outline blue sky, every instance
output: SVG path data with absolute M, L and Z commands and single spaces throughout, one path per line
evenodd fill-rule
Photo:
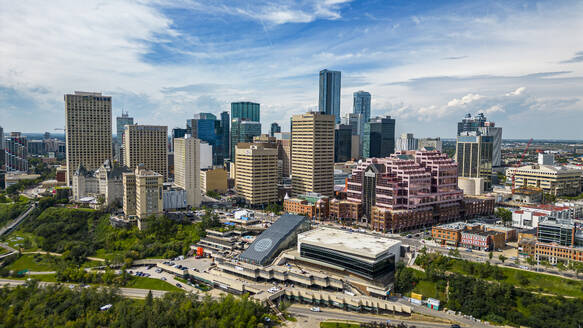
M 324 68 L 342 70 L 342 113 L 352 112 L 352 92 L 359 90 L 371 91 L 373 115 L 391 115 L 397 119 L 397 133 L 412 132 L 419 136 L 454 137 L 457 121 L 467 112 L 486 112 L 488 117 L 504 128 L 504 138 L 580 138 L 583 113 L 583 1 L 532 2 L 528 1 L 349 1 L 345 0 L 265 1 L 165 1 L 20 1 L 0 0 L 0 107 L 0 124 L 6 131 L 43 132 L 65 125 L 63 95 L 77 90 L 102 92 L 113 97 L 114 117 L 126 109 L 140 124 L 164 124 L 171 128 L 181 126 L 195 113 L 203 111 L 217 113 L 229 109 L 229 102 L 247 100 L 261 103 L 263 130 L 276 121 L 288 130 L 290 115 L 315 109 L 318 101 L 318 71 Z

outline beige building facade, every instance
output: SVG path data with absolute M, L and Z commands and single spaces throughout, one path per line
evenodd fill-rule
M 324 114 L 317 112 L 311 112 L 304 114 L 292 116 L 292 141 L 291 162 L 292 184 L 292 195 L 296 196 L 312 192 L 331 197 L 333 195 L 334 179 L 334 116 Z
M 183 138 L 174 138 L 174 181 L 175 185 L 182 188 L 186 191 L 187 199 L 187 205 L 194 207 L 199 207 L 201 203 L 200 170 L 200 140 L 191 136 L 187 136 Z
M 225 193 L 228 189 L 228 185 L 227 181 L 228 175 L 227 171 L 223 168 L 213 168 L 215 169 L 201 170 L 200 173 L 200 179 L 201 191 L 206 194 L 209 191 L 214 191 L 220 193 Z
M 133 173 L 123 173 L 124 191 L 124 212 L 126 216 L 135 215 L 139 218 L 143 219 L 151 215 L 157 215 L 162 213 L 163 209 L 163 183 L 164 179 L 162 175 L 158 173 L 140 166 L 136 168 Z
M 578 195 L 581 191 L 581 187 L 582 171 L 577 169 L 570 169 L 562 166 L 542 165 L 535 164 L 519 167 L 521 168 L 509 168 L 505 173 L 510 182 L 514 175 L 515 181 L 515 188 L 537 188 L 541 189 L 546 193 L 550 193 L 556 196 L 573 196 Z
M 143 165 L 146 169 L 151 170 L 162 175 L 166 181 L 168 178 L 168 166 L 167 141 L 168 139 L 167 126 L 141 125 L 126 125 L 124 133 L 124 164 L 131 169 L 135 169 L 138 165 Z
M 238 194 L 244 198 L 249 205 L 262 205 L 277 202 L 277 193 L 278 171 L 277 161 L 278 151 L 275 144 L 261 143 L 239 143 L 235 148 L 235 184 Z
M 91 171 L 98 169 L 107 159 L 111 159 L 112 155 L 112 100 L 110 96 L 104 96 L 100 93 L 74 91 L 74 94 L 68 94 L 64 95 L 65 107 L 66 162 L 67 170 L 66 181 L 67 185 L 71 185 L 73 174 L 80 165 Z

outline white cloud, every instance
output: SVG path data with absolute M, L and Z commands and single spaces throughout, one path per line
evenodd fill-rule
M 482 95 L 470 93 L 466 95 L 459 99 L 455 98 L 449 101 L 447 104 L 448 107 L 453 107 L 465 105 L 477 100 L 484 98 Z
M 506 92 L 506 96 L 517 96 L 522 94 L 526 89 L 526 87 L 520 87 L 515 90 L 511 92 L 507 93 Z
M 481 111 L 485 114 L 491 114 L 499 112 L 505 112 L 504 108 L 500 105 L 494 105 L 483 111 Z

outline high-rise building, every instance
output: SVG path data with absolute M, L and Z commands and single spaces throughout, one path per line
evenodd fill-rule
M 363 91 L 358 91 L 353 93 L 353 114 L 362 114 L 364 117 L 364 122 L 370 121 L 371 105 L 371 96 L 369 92 Z
M 230 152 L 230 117 L 229 112 L 225 111 L 222 111 L 220 117 L 220 123 L 222 143 L 223 161 L 231 157 Z
M 201 203 L 200 178 L 200 161 L 199 157 L 200 147 L 200 140 L 188 135 L 182 138 L 178 138 L 174 139 L 175 150 L 174 151 L 174 174 L 175 178 L 174 182 L 177 186 L 182 188 L 186 191 L 187 201 L 187 205 L 194 207 L 199 207 Z
M 0 125 L 0 171 L 2 171 L 4 170 L 5 160 L 5 151 L 4 132 L 2 127 Z
M 334 116 L 316 112 L 309 112 L 305 114 L 297 115 L 292 116 L 292 152 L 291 161 L 292 183 L 292 192 L 293 196 L 305 194 L 309 192 L 314 192 L 330 197 L 333 195 L 334 177 Z
M 239 118 L 242 119 L 256 122 L 260 122 L 260 104 L 251 102 L 232 102 L 231 105 L 231 119 Z
M 320 71 L 319 78 L 319 112 L 330 115 L 334 115 L 336 124 L 340 123 L 340 109 L 341 87 L 341 72 L 324 69 L 325 70 Z
M 84 92 L 75 91 L 75 94 L 66 94 L 64 97 L 65 104 L 66 126 L 65 134 L 66 142 L 67 184 L 71 184 L 73 173 L 81 163 L 87 170 L 96 170 L 108 159 L 112 158 L 112 98 L 109 96 L 104 96 L 100 93 Z
M 282 160 L 282 177 L 289 177 L 291 174 L 291 132 L 281 132 L 275 134 L 277 147 L 278 147 L 278 160 Z
M 441 152 L 443 148 L 441 139 L 438 137 L 436 138 L 424 138 L 418 139 L 418 149 L 421 150 L 425 149 L 430 150 L 437 150 Z
M 352 139 L 352 150 L 353 158 L 360 158 L 362 155 L 362 145 L 364 138 L 364 125 L 366 120 L 364 114 L 358 113 L 349 113 L 342 117 L 342 124 L 351 126 L 353 138 Z
M 242 142 L 245 143 L 252 142 L 253 137 L 261 135 L 261 123 L 256 121 L 252 121 L 240 118 L 232 118 L 231 123 L 231 153 L 235 155 L 235 148 L 237 144 Z
M 388 116 L 384 118 L 377 117 L 364 124 L 363 153 L 364 158 L 378 157 L 377 158 L 387 157 L 395 151 L 395 120 Z
M 418 139 L 414 138 L 413 134 L 407 133 L 403 133 L 397 141 L 396 150 L 396 151 L 400 151 L 417 150 L 418 148 Z
M 490 190 L 491 186 L 492 165 L 493 143 L 493 136 L 478 135 L 474 132 L 465 132 L 464 135 L 457 137 L 456 150 L 456 160 L 458 164 L 458 176 L 469 178 L 484 178 L 484 190 Z
M 335 142 L 334 149 L 334 162 L 345 162 L 351 160 L 352 150 L 352 130 L 351 126 L 342 124 L 337 124 L 335 129 L 335 133 L 334 142 Z
M 276 133 L 280 133 L 281 131 L 281 127 L 277 122 L 276 124 L 275 122 L 271 124 L 270 135 L 271 136 L 273 137 L 275 134 Z
M 223 165 L 225 158 L 228 158 L 229 136 L 229 116 L 227 112 L 222 112 L 220 120 L 212 113 L 201 113 L 195 114 L 193 119 L 188 119 L 185 133 L 208 143 L 212 148 L 212 161 L 213 165 Z
M 125 128 L 126 125 L 133 125 L 134 123 L 134 119 L 133 117 L 129 117 L 129 113 L 128 112 L 124 113 L 122 111 L 122 116 L 120 116 L 116 117 L 116 124 L 117 132 L 116 137 L 119 142 L 119 143 L 123 143 L 123 135 Z
M 124 133 L 124 162 L 131 170 L 142 164 L 146 170 L 151 170 L 162 175 L 164 179 L 168 179 L 168 152 L 167 141 L 168 135 L 167 126 L 141 125 L 126 125 Z
M 151 215 L 157 215 L 162 213 L 163 209 L 163 185 L 164 177 L 158 173 L 147 169 L 142 166 L 138 166 L 132 173 L 123 173 L 124 199 L 123 209 L 126 216 L 130 216 L 134 215 L 141 219 L 143 219 Z
M 5 160 L 5 167 L 7 172 L 15 171 L 28 172 L 28 141 L 26 136 L 22 136 L 20 132 L 11 132 L 10 136 L 4 140 Z
M 244 198 L 247 203 L 253 206 L 262 205 L 277 202 L 278 198 L 277 192 L 278 174 L 277 158 L 278 152 L 275 143 L 262 142 L 260 143 L 238 143 L 235 152 L 235 183 L 238 194 Z
M 501 156 L 502 134 L 502 127 L 496 127 L 494 122 L 488 121 L 484 114 L 480 113 L 474 118 L 469 112 L 457 125 L 457 135 L 459 136 L 467 133 L 479 135 L 484 135 L 493 137 L 492 141 L 493 145 L 492 165 L 496 167 L 501 165 Z

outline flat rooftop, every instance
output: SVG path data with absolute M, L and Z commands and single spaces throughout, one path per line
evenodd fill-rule
M 375 236 L 367 234 L 323 227 L 298 234 L 298 242 L 333 249 L 342 252 L 355 255 L 375 258 L 384 253 L 391 247 L 402 244 L 400 241 L 382 237 Z

